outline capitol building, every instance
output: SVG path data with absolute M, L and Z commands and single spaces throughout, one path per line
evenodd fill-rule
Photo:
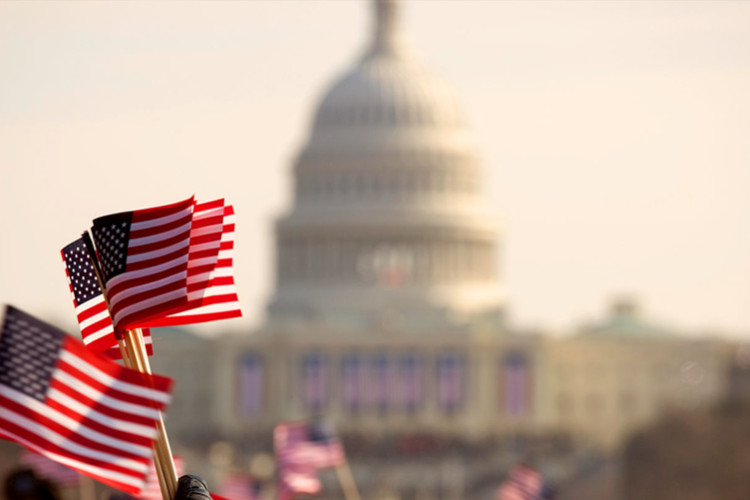
M 157 332 L 154 370 L 176 378 L 176 392 L 167 423 L 173 441 L 207 445 L 214 439 L 243 444 L 269 433 L 279 421 L 325 415 L 343 435 L 378 437 L 428 435 L 477 443 L 513 436 L 567 436 L 578 442 L 608 450 L 618 449 L 630 433 L 672 409 L 709 407 L 724 395 L 729 347 L 718 341 L 686 337 L 645 317 L 634 300 L 622 298 L 596 323 L 572 332 L 527 331 L 509 323 L 502 270 L 503 226 L 482 195 L 485 169 L 513 166 L 484 165 L 454 89 L 428 67 L 408 41 L 399 19 L 400 4 L 394 0 L 374 1 L 371 39 L 358 60 L 328 87 L 314 110 L 311 131 L 293 161 L 293 204 L 275 223 L 275 288 L 263 326 L 256 331 L 210 339 L 180 333 Z

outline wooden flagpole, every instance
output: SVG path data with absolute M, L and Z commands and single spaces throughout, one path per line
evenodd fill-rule
M 346 500 L 361 500 L 356 484 L 347 459 L 346 457 L 343 464 L 335 468 L 337 475 L 337 477 L 344 493 Z
M 95 487 L 93 480 L 89 477 L 83 474 L 79 473 L 78 477 L 79 497 L 80 500 L 96 500 Z
M 163 499 L 168 500 L 173 500 L 176 492 L 178 479 L 173 457 L 167 436 L 164 421 L 160 411 L 157 426 L 157 438 L 153 446 L 154 454 L 153 460 Z M 124 338 L 118 340 L 118 342 L 125 366 L 143 373 L 151 374 L 151 370 L 141 328 L 136 330 L 126 330 Z M 93 244 L 89 233 L 85 231 L 82 236 L 93 265 L 96 276 L 111 318 L 111 311 L 101 272 Z

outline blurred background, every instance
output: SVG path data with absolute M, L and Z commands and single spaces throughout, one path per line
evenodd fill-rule
M 176 379 L 175 399 L 166 419 L 170 438 L 187 469 L 218 485 L 250 476 L 260 497 L 273 496 L 272 428 L 280 421 L 326 417 L 341 435 L 363 499 L 490 499 L 516 462 L 532 464 L 564 499 L 745 499 L 750 491 L 750 308 L 750 223 L 748 121 L 750 114 L 750 4 L 745 2 L 379 2 L 84 2 L 0 4 L 0 116 L 1 298 L 76 332 L 74 316 L 58 252 L 101 214 L 169 203 L 195 193 L 201 201 L 225 196 L 238 212 L 236 276 L 246 318 L 187 329 L 157 329 L 153 369 Z M 7 475 L 20 461 L 18 448 L 3 442 L 0 471 Z M 322 498 L 343 498 L 334 474 L 326 470 Z M 71 499 L 91 488 L 72 481 L 63 490 Z

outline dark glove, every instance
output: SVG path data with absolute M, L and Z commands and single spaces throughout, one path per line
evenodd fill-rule
M 195 475 L 185 475 L 179 478 L 178 485 L 174 500 L 212 500 L 206 484 L 201 478 Z

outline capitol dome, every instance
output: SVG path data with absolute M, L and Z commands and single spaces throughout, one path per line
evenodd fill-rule
M 403 40 L 384 40 L 376 34 L 373 44 L 354 68 L 337 81 L 324 96 L 315 115 L 313 130 L 372 126 L 403 127 L 427 127 L 458 128 L 464 126 L 462 112 L 454 91 L 444 80 L 427 68 Z M 387 21 L 383 19 L 376 24 L 376 30 L 383 31 L 383 26 Z M 385 11 L 379 18 L 385 17 Z
M 277 224 L 277 288 L 268 310 L 271 322 L 316 321 L 368 328 L 382 316 L 396 314 L 409 329 L 432 328 L 436 323 L 465 322 L 472 316 L 499 313 L 504 298 L 496 266 L 499 231 L 496 217 L 487 208 L 481 192 L 482 170 L 475 139 L 467 126 L 458 99 L 450 86 L 426 67 L 398 30 L 399 7 L 397 0 L 376 0 L 372 39 L 361 58 L 326 91 L 315 111 L 309 138 L 294 162 L 294 206 Z

